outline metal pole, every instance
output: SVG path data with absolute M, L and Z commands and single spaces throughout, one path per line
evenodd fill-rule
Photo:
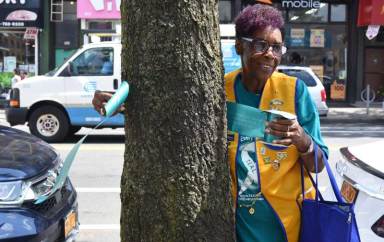
M 39 43 L 38 41 L 40 29 L 39 31 L 39 28 L 35 37 L 35 59 L 34 57 L 35 61 L 35 65 L 34 69 L 35 67 L 34 74 L 35 76 L 38 75 L 38 52 L 39 54 L 38 49 Z
M 366 108 L 366 112 L 368 116 L 369 114 L 370 99 L 370 86 L 368 83 L 367 88 L 367 97 Z

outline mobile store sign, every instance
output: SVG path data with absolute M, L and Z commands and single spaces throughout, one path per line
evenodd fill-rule
M 319 9 L 320 7 L 320 1 L 318 0 L 283 0 L 282 3 L 282 7 L 291 9 L 294 8 L 312 8 Z
M 43 28 L 43 0 L 0 0 L 0 27 L 32 27 Z

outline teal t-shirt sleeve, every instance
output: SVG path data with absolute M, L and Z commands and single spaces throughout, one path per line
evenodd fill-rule
M 307 134 L 309 134 L 316 143 L 321 148 L 328 158 L 329 152 L 328 148 L 325 144 L 323 140 L 321 135 L 320 124 L 320 120 L 318 112 L 312 99 L 310 95 L 307 87 L 303 81 L 298 79 L 296 89 L 296 110 L 299 124 L 301 125 Z

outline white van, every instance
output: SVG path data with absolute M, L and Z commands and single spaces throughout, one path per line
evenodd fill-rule
M 115 91 L 121 83 L 121 44 L 118 42 L 100 42 L 102 43 L 87 44 L 73 54 L 63 65 L 44 75 L 27 78 L 16 84 L 11 92 L 10 99 L 10 106 L 6 111 L 6 119 L 12 125 L 24 124 L 28 122 L 31 133 L 49 142 L 55 142 L 63 140 L 67 135 L 75 133 L 82 127 L 95 127 L 103 118 L 93 109 L 92 100 L 95 90 Z M 103 127 L 121 127 L 125 124 L 123 115 L 119 114 L 104 122 Z

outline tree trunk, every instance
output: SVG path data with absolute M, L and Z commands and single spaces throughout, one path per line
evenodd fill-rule
M 226 158 L 226 132 L 225 101 L 222 60 L 221 61 L 218 10 L 218 1 L 181 0 L 123 0 L 121 5 L 122 15 L 122 39 L 123 45 L 122 56 L 123 78 L 130 82 L 130 93 L 126 106 L 126 146 L 124 167 L 121 183 L 121 241 L 159 242 L 202 241 L 234 241 L 234 218 L 230 193 L 230 183 L 229 168 Z

